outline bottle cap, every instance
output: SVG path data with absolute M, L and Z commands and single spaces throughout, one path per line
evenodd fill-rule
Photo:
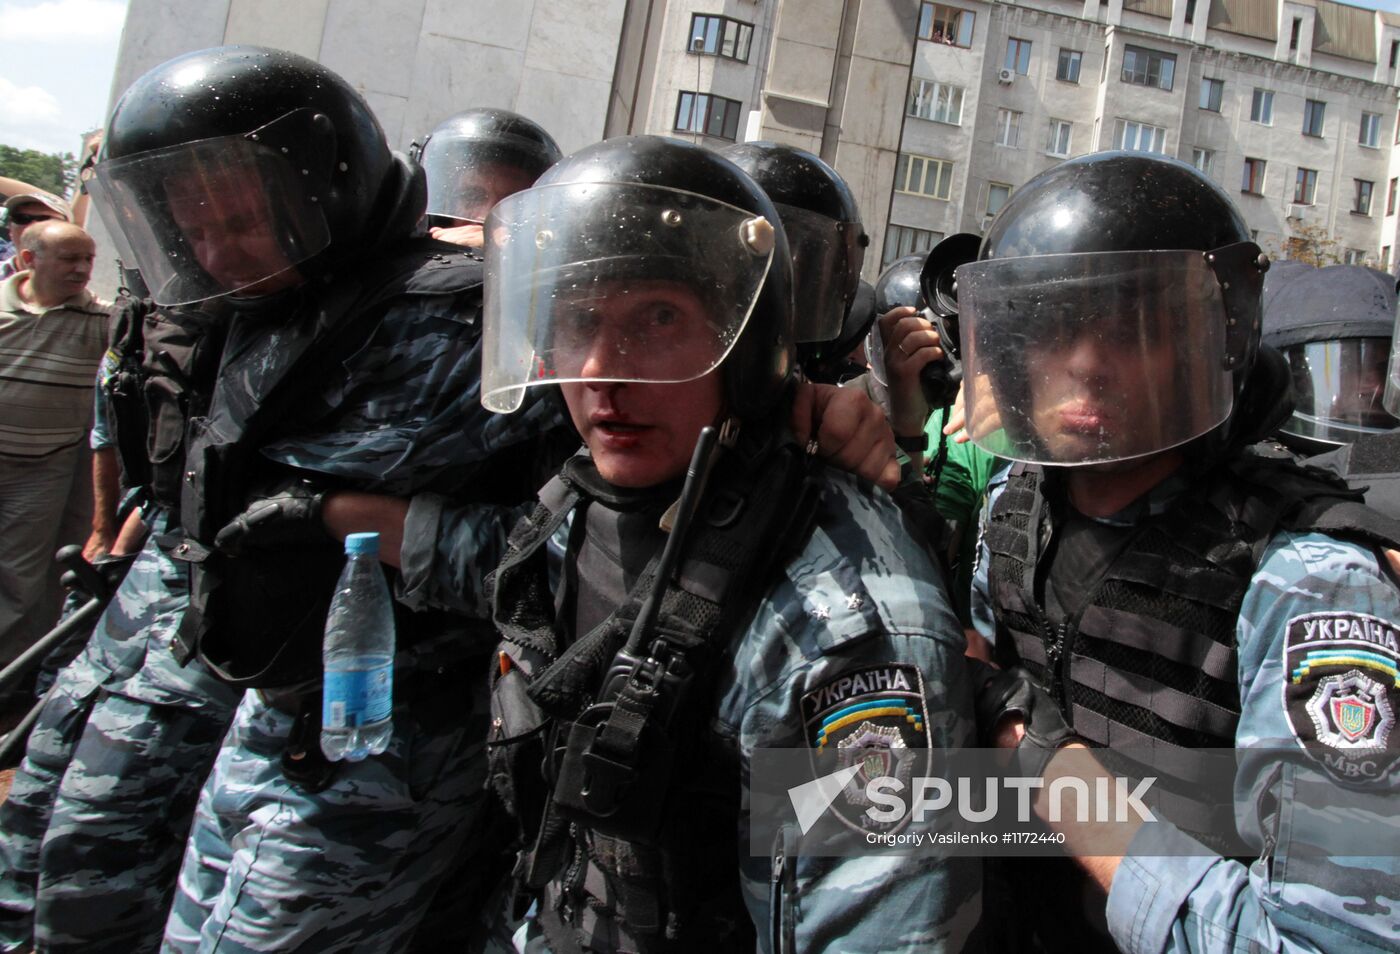
M 350 533 L 345 539 L 345 554 L 350 555 L 362 554 L 377 556 L 379 552 L 379 534 L 375 532 Z

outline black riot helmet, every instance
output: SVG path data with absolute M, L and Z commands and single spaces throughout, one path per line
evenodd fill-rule
M 364 248 L 374 236 L 397 227 L 404 234 L 421 211 L 421 186 L 391 154 L 381 128 L 363 97 L 325 66 L 291 53 L 249 46 L 225 46 L 191 53 L 163 63 L 136 80 L 117 102 L 106 128 L 102 156 L 91 185 L 95 200 L 126 261 L 141 269 L 158 303 L 181 304 L 226 295 L 254 297 L 300 283 L 318 262 Z
M 486 221 L 482 402 L 489 409 L 508 413 L 520 405 L 525 387 L 578 380 L 669 383 L 693 380 L 721 366 L 728 413 L 751 420 L 775 410 L 789 380 L 793 363 L 791 267 L 785 237 L 774 206 L 762 189 L 738 167 L 711 150 L 658 136 L 609 138 L 559 161 L 531 188 L 499 202 Z M 678 320 L 674 309 L 632 309 L 620 327 L 611 305 L 620 297 L 651 300 L 645 290 L 670 288 L 700 302 L 705 319 L 698 325 Z M 584 373 L 584 365 L 602 325 L 609 338 L 610 365 L 605 373 Z
M 803 354 L 803 346 L 798 344 L 798 359 L 807 378 L 812 381 L 827 384 L 842 384 L 868 371 L 868 356 L 861 350 L 877 317 L 874 288 L 870 283 L 862 279 L 858 283 L 854 298 L 848 310 L 840 332 L 836 338 L 822 345 L 820 350 Z
M 1391 336 L 1396 314 L 1396 278 L 1363 266 L 1340 265 L 1322 268 L 1281 261 L 1265 276 L 1262 342 L 1278 350 L 1288 362 L 1294 397 L 1293 415 L 1279 429 L 1278 438 L 1292 449 L 1308 455 L 1324 453 L 1367 434 L 1391 430 L 1400 424 L 1382 404 L 1391 352 Z
M 792 256 L 795 306 L 795 334 L 802 366 L 830 357 L 844 357 L 844 353 L 828 352 L 824 346 L 836 344 L 855 296 L 868 242 L 855 199 L 843 178 L 821 158 L 802 149 L 771 142 L 733 144 L 720 152 L 742 169 L 767 192 L 779 214 Z
M 426 173 L 428 188 L 427 215 L 452 221 L 443 224 L 482 223 L 492 207 L 502 198 L 528 187 L 562 156 L 557 143 L 543 127 L 526 117 L 504 109 L 476 108 L 461 112 L 440 123 L 426 138 L 416 158 Z
M 911 254 L 897 259 L 882 272 L 875 283 L 875 308 L 878 316 L 882 316 L 892 309 L 898 307 L 913 307 L 922 310 L 926 304 L 920 284 L 920 275 L 926 258 L 925 254 Z
M 916 253 L 899 258 L 886 267 L 873 286 L 873 307 L 875 320 L 897 307 L 911 307 L 922 310 L 926 307 L 920 280 L 920 275 L 926 256 Z M 888 379 L 885 369 L 883 338 L 879 326 L 872 322 L 865 340 L 865 348 L 872 375 L 880 386 L 888 386 Z
M 1001 456 L 1053 465 L 1101 463 L 1144 457 L 1217 431 L 1229 418 L 1253 364 L 1259 341 L 1261 288 L 1268 264 L 1227 195 L 1203 174 L 1181 161 L 1141 153 L 1105 152 L 1072 159 L 1041 173 L 1016 192 L 989 228 L 977 261 L 956 268 L 969 434 L 982 447 Z

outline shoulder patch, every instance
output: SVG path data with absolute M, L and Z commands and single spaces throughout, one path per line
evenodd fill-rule
M 854 765 L 860 768 L 831 806 L 845 824 L 858 831 L 888 832 L 898 830 L 908 823 L 908 815 L 893 823 L 875 822 L 865 814 L 871 804 L 865 793 L 869 780 L 890 776 L 909 784 L 916 770 L 927 775 L 929 755 L 928 713 L 921 673 L 915 666 L 906 664 L 880 664 L 844 671 L 801 698 L 806 738 L 811 754 L 814 777 L 820 777 Z
M 1294 617 L 1288 621 L 1284 644 L 1284 704 L 1291 731 L 1306 750 L 1340 780 L 1361 781 L 1384 776 L 1400 756 L 1400 738 L 1394 730 L 1400 703 L 1400 627 L 1390 621 L 1366 614 L 1350 612 L 1324 612 Z

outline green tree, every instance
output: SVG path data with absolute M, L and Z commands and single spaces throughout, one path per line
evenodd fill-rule
M 0 176 L 21 180 L 60 196 L 66 196 L 76 176 L 77 160 L 72 153 L 45 153 L 35 150 L 21 149 L 0 144 Z
M 1298 223 L 1290 223 L 1292 234 L 1286 237 L 1284 245 L 1284 257 L 1318 267 L 1324 267 L 1343 263 L 1343 252 L 1334 238 L 1329 235 L 1323 226 Z

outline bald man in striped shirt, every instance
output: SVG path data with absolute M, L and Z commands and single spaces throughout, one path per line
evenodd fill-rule
M 65 222 L 45 222 L 26 229 L 18 256 L 21 270 L 0 284 L 0 666 L 12 660 L 54 620 L 40 618 L 45 585 L 82 443 L 92 423 L 95 372 L 107 345 L 110 306 L 87 291 L 95 254 L 93 241 L 82 228 Z

